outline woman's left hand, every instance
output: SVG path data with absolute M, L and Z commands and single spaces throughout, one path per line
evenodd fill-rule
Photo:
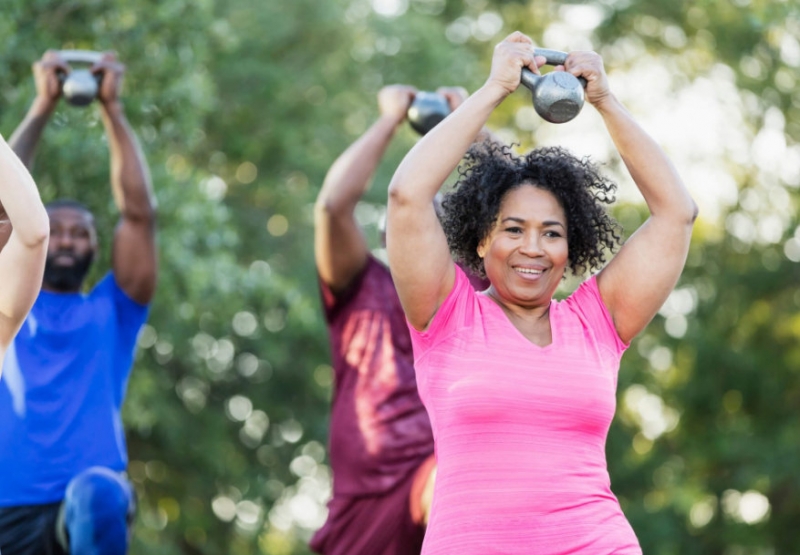
M 599 109 L 605 101 L 611 97 L 608 80 L 604 67 L 602 58 L 597 53 L 589 51 L 577 51 L 569 53 L 564 65 L 555 69 L 564 69 L 577 77 L 581 77 L 586 80 L 585 95 L 587 101 L 594 106 Z

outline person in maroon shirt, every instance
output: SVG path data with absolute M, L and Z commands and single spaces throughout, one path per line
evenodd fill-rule
M 333 480 L 333 492 L 327 521 L 310 542 L 312 550 L 325 555 L 413 555 L 420 553 L 429 508 L 435 471 L 433 437 L 428 416 L 417 392 L 411 342 L 404 315 L 388 268 L 374 257 L 354 216 L 355 208 L 368 186 L 396 130 L 406 120 L 406 113 L 417 92 L 412 86 L 394 85 L 384 87 L 378 94 L 380 118 L 334 162 L 327 174 L 315 205 L 315 254 L 324 310 L 330 334 L 334 380 L 329 446 Z M 453 110 L 467 96 L 463 89 L 439 88 Z

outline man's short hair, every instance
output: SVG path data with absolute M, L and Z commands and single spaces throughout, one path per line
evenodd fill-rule
M 63 208 L 72 208 L 84 212 L 93 217 L 91 210 L 84 204 L 78 201 L 71 199 L 57 199 L 44 204 L 46 211 Z

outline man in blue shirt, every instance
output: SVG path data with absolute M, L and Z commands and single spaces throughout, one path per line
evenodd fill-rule
M 135 136 L 126 119 L 119 96 L 124 66 L 109 52 L 91 69 L 100 79 L 98 99 L 110 149 L 112 193 L 121 215 L 113 236 L 112 269 L 89 293 L 82 293 L 84 281 L 99 245 L 92 214 L 77 201 L 56 201 L 47 205 L 51 232 L 42 290 L 18 335 L 7 352 L 0 385 L 0 550 L 3 555 L 44 555 L 68 553 L 75 555 L 126 554 L 135 495 L 123 474 L 127 465 L 127 453 L 120 412 L 132 363 L 138 331 L 144 323 L 156 285 L 157 269 L 154 217 L 155 210 L 148 168 Z M 57 53 L 49 50 L 33 68 L 37 95 L 27 115 L 9 141 L 19 158 L 30 168 L 37 142 L 62 93 L 58 73 L 70 70 Z

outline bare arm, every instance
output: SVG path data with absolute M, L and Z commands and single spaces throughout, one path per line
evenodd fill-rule
M 421 139 L 404 159 L 394 175 L 389 191 L 387 242 L 390 266 L 395 284 L 409 322 L 417 329 L 425 329 L 441 303 L 453 287 L 455 271 L 445 236 L 432 205 L 434 197 L 446 179 L 457 166 L 470 146 L 482 132 L 484 126 L 495 107 L 519 85 L 521 69 L 527 67 L 536 72 L 545 59 L 534 60 L 532 41 L 520 33 L 514 33 L 496 48 L 492 65 L 492 72 L 485 85 L 471 96 L 443 121 Z
M 2 204 L 0 211 L 0 226 L 11 229 L 8 239 L 0 252 L 0 324 L 0 347 L 8 345 L 18 330 L 40 291 L 46 255 L 49 232 L 49 219 L 40 199 L 38 191 L 29 173 L 2 137 L 0 137 L 0 200 Z
M 462 87 L 440 87 L 436 92 L 443 95 L 447 100 L 451 108 L 451 112 L 458 108 L 469 96 L 468 92 Z M 471 149 L 475 144 L 485 143 L 491 143 L 502 144 L 502 142 L 488 127 L 483 127 L 479 132 L 470 146 Z
M 416 91 L 411 86 L 393 85 L 381 90 L 378 98 L 381 115 L 375 123 L 333 163 L 327 174 L 316 201 L 315 210 L 315 260 L 320 277 L 335 293 L 344 290 L 358 274 L 366 263 L 368 252 L 367 243 L 354 217 L 355 207 L 370 185 L 373 176 L 397 128 L 403 121 Z
M 698 210 L 677 172 L 663 151 L 638 124 L 610 91 L 600 57 L 592 52 L 576 52 L 569 55 L 566 65 L 568 71 L 587 80 L 586 96 L 602 116 L 612 139 L 634 181 L 642 194 L 651 214 L 648 220 L 639 228 L 598 276 L 598 285 L 601 295 L 611 314 L 618 333 L 623 341 L 629 342 L 648 324 L 674 287 L 682 271 L 688 252 L 693 223 Z
M 149 170 L 146 160 L 137 139 L 126 118 L 119 96 L 124 66 L 118 62 L 113 54 L 105 54 L 102 60 L 92 69 L 96 72 L 102 72 L 103 76 L 98 95 L 101 106 L 102 119 L 109 142 L 111 183 L 113 196 L 120 213 L 120 219 L 114 234 L 112 258 L 112 267 L 117 282 L 124 292 L 134 300 L 142 304 L 149 303 L 154 294 L 157 278 L 157 252 L 155 238 L 155 203 Z
M 26 116 L 13 133 L 8 142 L 12 149 L 27 168 L 31 168 L 35 152 L 45 127 L 56 107 L 62 92 L 58 72 L 69 72 L 69 66 L 61 59 L 56 51 L 48 50 L 39 61 L 35 62 L 32 67 L 37 94 Z
M 43 133 L 45 127 L 56 106 L 42 103 L 38 97 L 31 106 L 25 117 L 15 130 L 9 140 L 9 144 L 25 166 L 30 169 L 32 165 L 36 149 Z

